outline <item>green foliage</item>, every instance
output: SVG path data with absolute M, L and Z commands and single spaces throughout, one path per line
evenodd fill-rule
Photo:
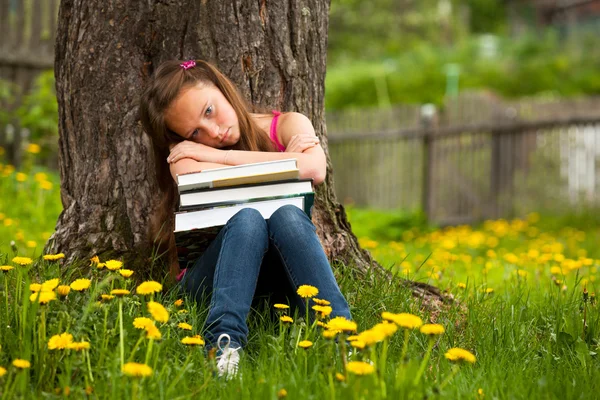
M 34 82 L 33 89 L 24 98 L 22 103 L 18 109 L 16 115 L 19 119 L 21 127 L 26 128 L 30 131 L 30 137 L 32 141 L 38 142 L 42 139 L 56 137 L 58 136 L 58 106 L 55 91 L 55 85 L 54 72 L 52 70 L 41 73 Z
M 600 37 L 592 35 L 582 36 L 576 44 L 559 40 L 555 33 L 549 32 L 542 37 L 526 36 L 516 39 L 498 38 L 498 51 L 496 56 L 485 56 L 482 50 L 481 38 L 473 38 L 453 48 L 439 47 L 427 44 L 420 45 L 395 57 L 386 59 L 382 62 L 370 61 L 334 64 L 329 67 L 326 79 L 326 109 L 331 110 L 352 107 L 372 107 L 387 103 L 377 88 L 383 84 L 386 88 L 390 103 L 435 103 L 442 106 L 446 93 L 446 70 L 449 64 L 457 64 L 459 68 L 459 89 L 488 89 L 507 97 L 531 96 L 549 92 L 561 96 L 600 94 L 600 53 L 587 50 L 600 47 Z

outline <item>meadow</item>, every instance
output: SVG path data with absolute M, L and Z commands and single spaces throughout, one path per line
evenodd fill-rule
M 202 326 L 207 312 L 206 304 L 195 304 L 161 282 L 138 282 L 136 275 L 118 260 L 90 259 L 66 266 L 62 254 L 43 254 L 43 245 L 51 233 L 61 208 L 58 175 L 33 166 L 36 148 L 30 148 L 22 171 L 0 163 L 0 397 L 5 398 L 145 398 L 168 399 L 203 398 L 313 399 L 442 398 L 489 399 L 593 399 L 600 388 L 598 353 L 599 317 L 595 286 L 600 260 L 597 216 L 591 211 L 577 215 L 554 216 L 532 213 L 521 219 L 488 221 L 479 225 L 441 228 L 429 225 L 417 214 L 348 208 L 350 221 L 363 247 L 394 275 L 392 279 L 354 276 L 351 266 L 335 266 L 339 283 L 350 304 L 354 322 L 327 317 L 327 305 L 308 287 L 303 291 L 312 315 L 290 315 L 284 307 L 252 311 L 249 321 L 251 335 L 236 377 L 229 379 L 216 377 L 214 351 L 204 351 Z M 450 299 L 440 309 L 428 309 L 403 286 L 404 278 L 438 286 Z

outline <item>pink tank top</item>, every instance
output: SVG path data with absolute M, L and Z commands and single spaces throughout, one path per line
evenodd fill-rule
M 277 134 L 277 127 L 278 119 L 281 114 L 281 112 L 273 110 L 272 112 L 274 116 L 271 123 L 270 130 L 270 138 L 275 144 L 279 152 L 284 152 L 287 148 L 281 144 L 278 139 Z

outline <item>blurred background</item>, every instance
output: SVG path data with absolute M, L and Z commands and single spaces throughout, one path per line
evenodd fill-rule
M 494 218 L 521 216 L 532 210 L 555 212 L 596 206 L 599 200 L 600 120 L 600 0 L 331 0 L 325 103 L 330 155 L 333 163 L 335 183 L 339 200 L 350 207 L 389 210 L 419 215 L 438 225 L 468 223 Z M 0 174 L 22 184 L 34 185 L 40 192 L 57 190 L 57 144 L 58 126 L 53 71 L 53 46 L 59 0 L 0 0 Z

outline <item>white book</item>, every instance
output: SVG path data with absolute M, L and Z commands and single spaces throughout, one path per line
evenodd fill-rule
M 296 206 L 308 214 L 313 203 L 314 199 L 314 193 L 308 193 L 304 195 L 296 197 L 288 197 L 270 200 L 249 202 L 230 206 L 204 209 L 195 211 L 179 212 L 175 214 L 175 233 L 198 229 L 202 229 L 217 226 L 222 226 L 226 224 L 229 219 L 242 209 L 247 208 L 253 208 L 260 212 L 262 216 L 266 219 L 270 218 L 273 213 L 282 206 L 289 205 Z
M 199 172 L 177 175 L 179 193 L 191 190 L 218 187 L 229 186 L 278 180 L 298 178 L 299 174 L 296 158 L 281 160 L 248 164 L 206 170 Z
M 203 190 L 199 191 L 182 193 L 180 196 L 180 209 L 188 209 L 191 207 L 205 207 L 211 205 L 217 205 L 234 204 L 246 200 L 258 200 L 271 197 L 279 197 L 312 192 L 312 179 L 302 180 L 264 183 L 242 186 Z

